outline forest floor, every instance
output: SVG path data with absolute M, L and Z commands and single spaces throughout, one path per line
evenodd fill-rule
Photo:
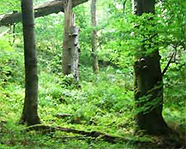
M 101 148 L 110 149 L 131 149 L 176 148 L 173 139 L 166 142 L 166 138 L 158 137 L 154 136 L 142 135 L 142 132 L 136 131 L 136 126 L 134 120 L 134 116 L 136 112 L 134 108 L 133 81 L 132 69 L 113 68 L 112 66 L 108 66 L 100 68 L 100 73 L 96 75 L 92 72 L 92 68 L 84 65 L 80 65 L 80 85 L 74 85 L 72 75 L 64 76 L 60 73 L 61 67 L 60 61 L 61 55 L 56 55 L 56 51 L 48 48 L 44 49 L 38 45 L 38 52 L 39 92 L 39 97 L 38 110 L 39 116 L 43 125 L 53 129 L 46 130 L 34 130 L 24 131 L 28 129 L 26 126 L 18 124 L 22 113 L 24 97 L 24 68 L 22 47 L 18 45 L 13 48 L 3 41 L 0 43 L 1 47 L 0 56 L 1 71 L 0 98 L 0 149 L 61 149 L 65 148 L 76 149 L 103 149 Z M 180 132 L 183 138 L 185 137 L 186 123 L 185 91 L 183 87 L 179 87 L 180 83 L 176 85 L 165 79 L 164 98 L 165 96 L 163 114 L 166 121 L 171 127 Z
M 128 76 L 120 70 L 109 66 L 101 69 L 100 74 L 94 75 L 90 67 L 82 67 L 80 72 L 82 81 L 80 83 L 81 87 L 71 84 L 72 82 L 71 76 L 64 77 L 53 73 L 48 73 L 49 70 L 41 71 L 39 75 L 39 115 L 42 121 L 42 125 L 46 125 L 52 127 L 62 127 L 66 129 L 79 130 L 87 132 L 100 132 L 102 135 L 94 136 L 79 133 L 60 131 L 34 131 L 36 130 L 24 131 L 27 127 L 18 124 L 21 114 L 23 106 L 24 92 L 24 85 L 16 82 L 6 82 L 0 90 L 0 104 L 1 108 L 0 119 L 0 149 L 13 148 L 17 149 L 26 148 L 38 149 L 61 148 L 72 148 L 76 149 L 81 148 L 105 148 L 114 149 L 118 148 L 127 149 L 158 148 L 162 142 L 160 137 L 145 136 L 140 132 L 136 132 L 135 129 L 136 128 L 133 117 L 135 113 L 133 109 L 133 90 L 130 76 Z M 177 127 L 185 121 L 184 112 L 184 107 L 178 107 L 178 106 L 170 104 L 164 105 L 164 117 L 174 128 Z M 114 142 L 103 139 L 105 133 L 120 139 Z M 165 146 L 165 148 L 174 147 L 176 146 L 169 144 L 169 146 Z

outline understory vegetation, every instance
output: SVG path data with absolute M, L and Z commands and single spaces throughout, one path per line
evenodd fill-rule
M 50 54 L 46 54 L 44 49 L 48 49 L 46 47 L 40 45 L 38 50 L 39 72 L 39 114 L 43 124 L 54 126 L 59 126 L 81 130 L 90 131 L 99 131 L 117 136 L 121 136 L 130 140 L 136 140 L 141 139 L 146 141 L 155 139 L 150 137 L 141 137 L 140 132 L 135 132 L 135 127 L 134 116 L 136 111 L 134 110 L 133 91 L 133 77 L 123 69 L 110 66 L 100 67 L 100 73 L 96 75 L 93 72 L 91 67 L 82 65 L 80 67 L 80 72 L 81 80 L 79 86 L 74 85 L 72 76 L 63 76 L 60 72 L 60 64 L 54 61 L 55 59 L 59 60 L 61 56 L 55 55 L 57 49 L 50 49 Z M 53 132 L 45 134 L 36 131 L 24 132 L 26 127 L 18 124 L 23 106 L 24 97 L 23 56 L 22 48 L 20 44 L 15 44 L 12 47 L 8 41 L 6 42 L 1 42 L 1 49 L 6 49 L 1 51 L 1 70 L 2 81 L 0 93 L 0 106 L 1 104 L 0 126 L 1 148 L 7 148 L 11 147 L 16 148 L 96 148 L 136 148 L 136 146 L 129 142 L 119 142 L 115 144 L 111 144 L 102 140 L 101 136 L 95 140 L 93 138 L 71 133 L 59 132 Z M 185 85 L 180 82 L 183 71 L 174 71 L 175 67 L 171 66 L 172 71 L 171 72 L 172 76 L 168 73 L 165 79 L 165 100 L 163 113 L 166 120 L 171 127 L 184 133 L 185 129 L 181 124 L 185 125 L 185 93 L 184 89 Z M 169 79 L 174 81 L 170 83 Z M 60 48 L 58 48 L 59 52 L 60 54 Z

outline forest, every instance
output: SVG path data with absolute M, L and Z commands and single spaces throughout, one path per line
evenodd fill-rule
M 182 0 L 0 0 L 0 149 L 186 149 L 186 1 Z

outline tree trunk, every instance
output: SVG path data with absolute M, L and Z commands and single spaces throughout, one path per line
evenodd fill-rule
M 65 11 L 64 26 L 64 34 L 63 49 L 62 66 L 62 70 L 64 75 L 72 74 L 74 78 L 75 83 L 77 83 L 79 80 L 79 51 L 80 53 L 78 39 L 79 30 L 75 25 L 75 16 L 72 12 L 72 4 L 71 0 L 69 0 L 66 7 Z
M 64 31 L 63 44 L 63 48 L 62 63 L 62 71 L 64 75 L 67 75 L 71 73 L 71 55 L 69 47 L 69 40 L 70 28 L 72 21 L 71 22 L 72 14 L 72 1 L 70 0 L 69 1 L 68 0 L 65 8 L 64 11 Z
M 55 0 L 53 1 L 52 1 L 48 3 L 43 4 L 35 8 L 34 7 L 35 18 L 40 17 L 41 17 L 52 14 L 53 13 L 64 12 L 64 8 L 65 6 L 66 0 L 58 0 L 60 1 Z M 14 24 L 22 21 L 21 13 L 19 12 L 14 12 L 10 14 L 0 15 L 0 26 L 5 26 L 12 25 Z M 74 7 L 78 5 L 88 1 L 89 0 L 72 0 L 72 7 Z
M 92 53 L 92 60 L 93 70 L 95 73 L 99 73 L 98 57 L 96 52 L 97 48 L 97 33 L 96 29 L 93 29 L 91 37 Z M 91 19 L 92 27 L 96 27 L 97 23 L 96 18 L 96 0 L 91 0 Z
M 167 133 L 169 129 L 162 116 L 163 100 L 163 84 L 161 71 L 160 64 L 160 57 L 158 49 L 158 47 L 152 47 L 157 45 L 153 43 L 153 39 L 152 38 L 156 36 L 149 35 L 148 42 L 149 40 L 148 46 L 143 40 L 143 44 L 141 48 L 144 52 L 148 50 L 147 47 L 157 49 L 146 56 L 147 55 L 145 55 L 137 59 L 134 65 L 135 75 L 135 95 L 136 107 L 138 111 L 136 118 L 137 123 L 140 129 L 145 131 L 146 133 L 153 134 L 165 134 Z M 144 13 L 150 13 L 154 14 L 155 12 L 155 0 L 134 0 L 134 13 L 139 16 L 143 14 Z M 153 24 L 151 27 L 155 26 Z M 153 33 L 154 35 L 157 33 Z
M 33 0 L 22 0 L 22 14 L 23 26 L 24 46 L 24 50 L 25 70 L 25 96 L 23 112 L 21 118 L 20 122 L 22 123 L 26 123 L 27 125 L 31 125 L 40 123 L 40 120 L 37 113 L 38 101 L 38 85 L 37 66 L 37 61 L 35 43 L 34 23 L 33 3 Z
M 71 25 L 70 32 L 69 43 L 69 47 L 71 55 L 71 72 L 74 77 L 75 82 L 76 84 L 79 80 L 79 54 L 80 50 L 78 40 L 79 29 L 75 26 L 75 23 L 72 27 Z

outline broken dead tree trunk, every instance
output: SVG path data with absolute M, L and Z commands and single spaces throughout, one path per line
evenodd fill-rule
M 75 82 L 76 84 L 79 80 L 79 67 L 78 69 L 79 61 L 79 49 L 78 38 L 79 30 L 75 25 L 75 17 L 72 11 L 72 4 L 71 0 L 69 0 L 65 9 L 64 27 L 64 31 L 63 48 L 62 65 L 62 71 L 64 75 L 67 75 L 72 74 Z
M 64 8 L 66 3 L 66 0 L 62 0 L 58 1 L 52 1 L 48 3 L 43 4 L 35 8 L 34 7 L 35 18 L 40 17 L 41 17 L 54 13 L 64 12 Z M 14 23 L 18 23 L 22 21 L 21 12 L 14 12 L 10 14 L 1 15 L 0 18 L 0 26 L 4 26 L 13 25 Z M 74 7 L 80 4 L 87 2 L 89 0 L 72 0 L 72 7 Z
M 78 40 L 79 29 L 75 26 L 74 25 L 70 28 L 69 47 L 71 49 L 69 49 L 71 52 L 70 51 L 71 55 L 71 73 L 74 77 L 76 83 L 77 82 L 79 81 L 79 54 L 80 50 Z

